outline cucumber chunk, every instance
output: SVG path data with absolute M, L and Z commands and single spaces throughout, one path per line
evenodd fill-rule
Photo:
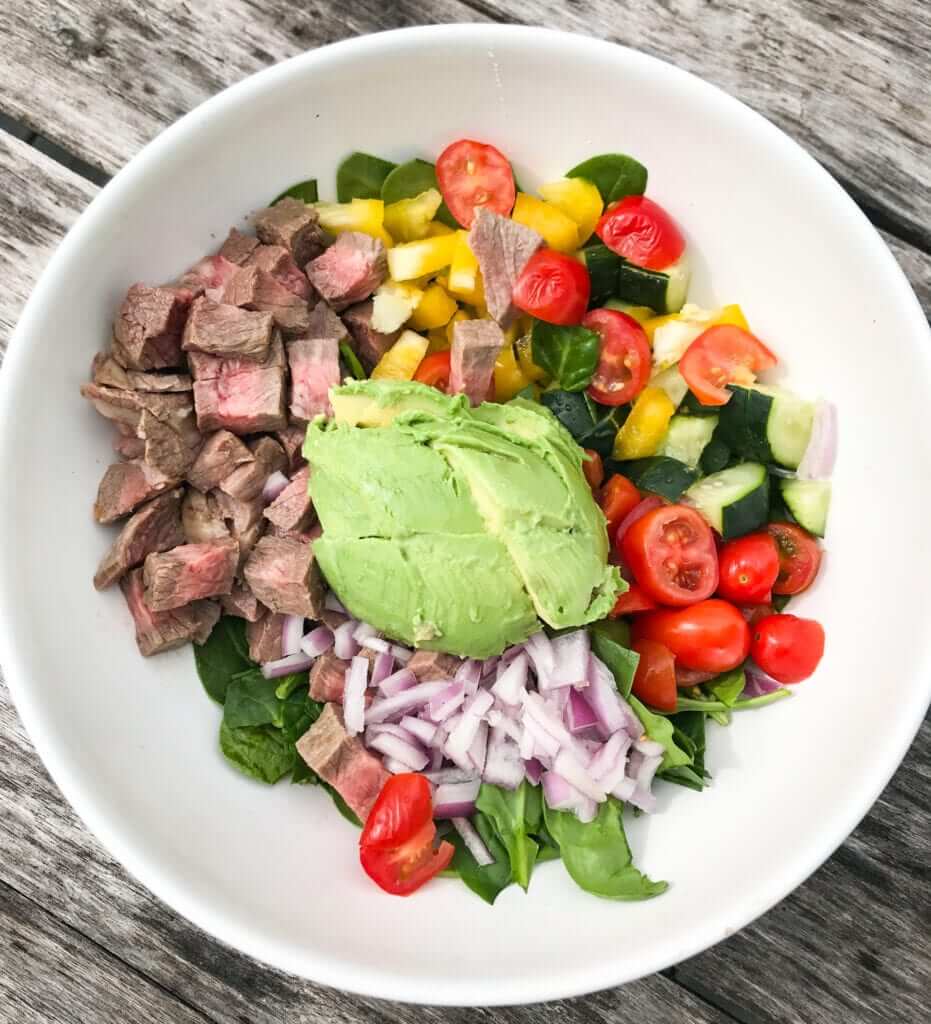
M 689 487 L 684 496 L 725 539 L 741 536 L 763 527 L 768 520 L 769 504 L 769 477 L 765 466 L 758 463 L 743 463 L 708 476 Z
M 783 500 L 794 518 L 802 527 L 818 537 L 824 537 L 831 497 L 831 482 L 824 480 L 811 480 L 785 479 L 780 481 L 780 488 Z
M 679 312 L 685 303 L 690 277 L 689 259 L 687 250 L 677 262 L 662 271 L 647 270 L 621 259 L 618 269 L 615 296 L 632 304 L 649 306 L 661 313 L 669 314 Z
M 781 389 L 761 386 L 747 387 L 728 385 L 733 397 L 719 411 L 719 437 L 742 458 L 767 463 L 775 463 L 794 470 L 801 461 L 810 438 L 814 416 L 814 404 Z
M 718 420 L 717 416 L 700 417 L 685 415 L 674 415 L 671 420 L 666 436 L 659 450 L 658 455 L 671 457 L 694 469 L 699 465 L 702 453 L 712 438 Z
M 603 306 L 607 300 L 617 296 L 618 273 L 623 260 L 602 243 L 587 245 L 582 251 L 591 282 L 590 307 L 595 308 Z
M 623 462 L 610 461 L 607 468 L 619 472 L 632 481 L 639 490 L 655 494 L 674 502 L 696 481 L 698 475 L 696 470 L 675 458 L 658 455 L 647 458 Z

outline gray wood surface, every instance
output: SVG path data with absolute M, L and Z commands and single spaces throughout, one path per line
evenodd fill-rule
M 117 3 L 13 0 L 0 10 L 0 290 L 0 354 L 29 290 L 63 233 L 96 191 L 94 168 L 112 172 L 157 131 L 219 88 L 281 57 L 335 38 L 398 24 L 488 18 L 548 23 L 617 39 L 672 59 L 718 82 L 774 119 L 818 155 L 870 213 L 931 313 L 931 168 L 927 95 L 931 32 L 930 6 L 893 0 L 863 4 L 666 1 L 654 4 L 524 2 L 515 4 L 448 0 L 388 5 L 361 0 L 350 7 L 320 0 L 298 6 L 272 2 Z M 541 1008 L 487 1011 L 420 1010 L 344 996 L 263 967 L 201 934 L 127 876 L 82 826 L 51 783 L 0 685 L 0 1024 L 54 1021 L 257 1021 L 464 1021 L 478 1018 L 510 1021 L 717 1022 L 822 1024 L 926 1021 L 931 965 L 927 864 L 929 860 L 931 728 L 927 722 L 905 763 L 863 824 L 820 871 L 782 904 L 737 936 L 668 972 L 610 992 Z

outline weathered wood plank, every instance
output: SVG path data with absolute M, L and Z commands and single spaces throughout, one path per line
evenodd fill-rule
M 882 0 L 852 5 L 842 0 L 790 0 L 774 5 L 765 0 L 668 0 L 654 4 L 620 4 L 613 0 L 566 4 L 558 0 L 435 0 L 428 4 L 358 0 L 351 5 L 204 0 L 196 4 L 159 0 L 141 6 L 105 0 L 13 0 L 0 11 L 5 60 L 0 64 L 0 108 L 111 174 L 159 130 L 217 90 L 277 60 L 342 37 L 421 22 L 473 21 L 479 18 L 549 25 L 619 41 L 680 64 L 739 96 L 788 131 L 863 198 L 901 226 L 905 235 L 931 250 L 931 115 L 927 101 L 927 71 L 931 57 L 931 5 Z

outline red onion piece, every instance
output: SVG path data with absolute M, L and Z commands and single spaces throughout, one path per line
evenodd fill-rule
M 431 772 L 435 772 L 440 770 L 442 765 L 443 759 L 442 751 L 439 749 L 433 749 L 430 754 L 430 761 L 428 767 Z
M 409 716 L 403 716 L 399 725 L 419 741 L 429 746 L 433 743 L 438 727 L 422 719 Z
M 337 657 L 347 661 L 358 653 L 359 647 L 353 635 L 358 625 L 355 620 L 349 619 L 334 630 L 334 652 Z
M 539 785 L 543 774 L 543 767 L 537 759 L 532 758 L 524 763 L 526 778 L 534 785 Z
M 481 718 L 491 709 L 494 702 L 492 694 L 486 690 L 482 690 L 470 697 L 463 707 L 463 713 L 470 714 Z
M 394 775 L 401 774 L 406 774 L 411 771 L 410 767 L 405 763 L 394 758 L 386 756 L 382 761 L 383 767 L 390 773 Z
M 287 675 L 308 670 L 313 665 L 313 659 L 301 652 L 268 662 L 261 666 L 262 675 L 267 679 L 281 678 Z
M 465 659 L 456 671 L 453 679 L 457 682 L 463 683 L 467 690 L 473 691 L 477 687 L 482 675 L 482 662 L 471 659 Z
M 481 664 L 481 677 L 484 678 L 492 674 L 497 668 L 499 663 L 502 659 L 496 656 L 484 660 Z
M 441 682 L 426 682 L 411 687 L 396 694 L 373 702 L 366 711 L 365 720 L 367 724 L 384 721 L 396 716 L 400 716 L 415 708 L 421 708 L 428 702 L 436 697 L 448 684 Z
M 555 658 L 551 642 L 545 633 L 541 630 L 529 638 L 524 644 L 524 649 L 532 662 L 537 680 L 538 688 L 542 688 L 555 668 Z
M 488 850 L 475 828 L 466 818 L 457 817 L 452 819 L 453 826 L 462 838 L 464 843 L 480 866 L 487 866 L 496 862 Z
M 369 747 L 387 756 L 408 766 L 408 770 L 417 772 L 426 767 L 429 759 L 426 753 L 418 746 L 390 733 L 381 733 L 372 739 Z
M 327 626 L 318 626 L 305 635 L 300 642 L 300 648 L 308 657 L 315 658 L 329 650 L 333 645 L 333 633 Z
M 381 652 L 376 655 L 372 668 L 370 681 L 370 685 L 374 686 L 378 686 L 390 677 L 394 668 L 394 657 L 389 653 Z
M 490 728 L 483 775 L 483 779 L 490 784 L 513 790 L 519 786 L 525 774 L 524 762 L 520 755 L 517 744 L 501 728 Z
M 324 607 L 328 610 L 343 614 L 349 614 L 347 610 L 339 600 L 333 591 L 328 591 L 325 596 L 324 603 Z
M 666 503 L 659 496 L 651 495 L 640 501 L 621 521 L 615 533 L 615 545 L 619 546 L 622 539 L 631 526 L 650 511 L 661 506 Z
M 482 783 L 481 779 L 472 780 L 439 784 L 433 795 L 434 818 L 468 817 L 475 812 L 475 803 Z
M 397 662 L 405 664 L 410 660 L 413 655 L 413 652 L 407 648 L 396 644 L 391 644 L 390 652 Z
M 518 722 L 515 717 L 511 717 L 499 709 L 494 708 L 487 713 L 486 718 L 492 728 L 496 728 L 500 729 L 510 738 L 516 743 L 519 743 L 522 733 L 522 726 Z
M 378 653 L 390 654 L 391 645 L 385 640 L 379 637 L 370 635 L 361 639 L 361 647 L 374 651 Z
M 425 777 L 432 783 L 436 785 L 440 785 L 448 783 L 475 781 L 477 776 L 474 770 L 465 770 L 458 768 L 441 768 L 437 770 L 431 770 L 424 773 Z
M 406 669 L 401 669 L 381 681 L 378 685 L 381 692 L 385 697 L 394 697 L 402 692 L 410 689 L 417 685 L 417 679 L 413 672 Z
M 821 399 L 816 405 L 812 429 L 808 444 L 796 472 L 798 478 L 804 480 L 821 480 L 829 478 L 832 474 L 837 452 L 837 411 L 833 403 Z
M 623 777 L 626 760 L 626 753 L 631 744 L 631 739 L 624 730 L 612 734 L 593 757 L 588 770 L 595 780 L 603 780 L 616 771 L 619 762 L 621 766 L 620 777 Z M 613 788 L 603 783 L 605 789 Z
M 591 734 L 600 723 L 598 718 L 582 694 L 574 688 L 569 691 L 566 709 L 566 719 L 569 730 L 573 735 L 586 734 Z
M 476 735 L 468 751 L 468 758 L 480 774 L 484 772 L 486 763 L 487 747 L 489 728 L 488 723 L 484 721 L 480 721 Z
M 606 797 L 606 792 L 574 755 L 573 751 L 563 748 L 553 761 L 553 769 L 573 786 L 589 798 L 599 802 L 603 801 Z
M 262 497 L 263 501 L 266 505 L 271 503 L 283 492 L 290 482 L 287 476 L 280 471 L 275 471 L 268 476 L 262 490 Z
M 554 665 L 548 677 L 538 679 L 538 687 L 541 692 L 567 686 L 586 687 L 589 667 L 590 644 L 588 631 L 582 629 L 560 636 L 553 640 L 551 646 L 554 658 Z
M 301 649 L 301 641 L 304 635 L 304 616 L 289 614 L 284 617 L 282 628 L 281 652 L 283 657 L 297 654 Z
M 364 622 L 358 622 L 353 633 L 353 638 L 360 644 L 368 638 L 374 637 L 378 634 L 374 626 Z
M 623 802 L 628 802 L 636 789 L 636 785 L 635 780 L 626 777 L 619 780 L 611 791 L 612 795 Z
M 352 736 L 361 732 L 365 723 L 365 692 L 367 687 L 369 663 L 367 659 L 357 656 L 352 659 L 350 666 L 346 671 L 346 678 L 343 695 L 343 712 L 346 731 Z
M 450 732 L 443 749 L 446 756 L 456 764 L 463 768 L 474 767 L 474 763 L 469 756 L 469 750 L 478 734 L 481 721 L 477 716 L 469 714 L 463 714 L 455 727 Z
M 782 688 L 782 684 L 764 672 L 753 662 L 749 662 L 744 666 L 745 686 L 740 696 L 745 699 L 765 695 Z
M 516 706 L 520 704 L 522 694 L 526 692 L 528 681 L 529 660 L 526 652 L 519 652 L 501 672 L 490 691 L 498 700 L 507 705 Z
M 547 732 L 539 722 L 529 715 L 525 715 L 522 723 L 525 731 L 525 735 L 529 734 L 533 741 L 529 744 L 522 739 L 520 746 L 520 753 L 526 757 L 541 755 L 555 757 L 561 748 L 558 740 Z
M 579 791 L 567 780 L 553 770 L 544 772 L 541 779 L 544 796 L 548 805 L 555 810 L 573 811 L 583 821 L 592 821 L 597 812 L 597 802 L 587 797 Z
M 438 697 L 429 704 L 426 710 L 428 717 L 434 722 L 441 722 L 450 718 L 464 701 L 465 697 L 465 686 L 461 683 L 441 684 L 442 688 Z

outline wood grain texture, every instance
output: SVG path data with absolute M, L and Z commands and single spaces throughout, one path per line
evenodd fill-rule
M 931 4 L 890 0 L 850 3 L 845 0 L 663 0 L 653 3 L 622 3 L 617 0 L 433 0 L 428 4 L 367 0 L 341 5 L 315 0 L 301 4 L 241 0 L 153 1 L 144 5 L 102 0 L 9 0 L 0 10 L 4 57 L 0 65 L 0 109 L 111 174 L 159 130 L 221 88 L 265 66 L 309 48 L 354 34 L 424 22 L 495 20 L 554 26 L 618 41 L 672 61 L 709 79 L 764 113 L 809 149 L 863 202 L 899 228 L 899 233 L 931 252 L 931 109 L 927 101 L 928 66 L 931 59 Z

